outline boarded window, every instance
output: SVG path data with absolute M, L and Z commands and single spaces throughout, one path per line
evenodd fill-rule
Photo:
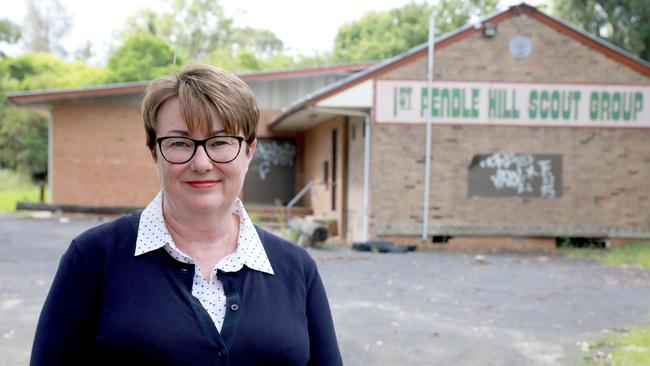
M 262 204 L 273 204 L 278 200 L 285 204 L 289 202 L 294 196 L 295 178 L 295 162 L 296 152 L 295 141 L 292 139 L 257 139 L 257 148 L 253 159 L 250 164 L 244 186 L 244 197 L 247 203 Z
M 496 153 L 487 155 L 475 155 L 470 164 L 468 178 L 469 196 L 498 197 L 510 197 L 514 196 L 555 198 L 561 195 L 562 186 L 561 182 L 562 174 L 562 155 L 540 154 L 527 154 Z

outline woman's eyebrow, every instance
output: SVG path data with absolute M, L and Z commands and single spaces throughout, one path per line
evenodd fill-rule
M 190 136 L 190 133 L 188 131 L 184 130 L 170 130 L 172 131 L 168 131 L 168 133 L 172 133 L 184 136 Z
M 211 133 L 211 136 L 216 136 L 220 134 L 225 133 L 226 131 L 222 129 L 223 130 L 216 130 Z
M 190 137 L 191 135 L 189 131 L 185 130 L 170 130 L 172 131 L 168 131 L 167 134 L 176 134 L 178 135 Z M 222 129 L 223 130 L 217 130 L 213 131 L 210 135 L 210 137 L 217 136 L 226 132 L 226 131 Z

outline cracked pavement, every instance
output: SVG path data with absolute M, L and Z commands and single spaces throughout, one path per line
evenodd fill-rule
M 534 365 L 575 365 L 578 358 L 577 342 L 601 336 L 605 331 L 623 327 L 646 324 L 650 311 L 650 270 L 610 268 L 585 260 L 571 260 L 556 254 L 483 254 L 485 261 L 475 261 L 475 254 L 439 252 L 414 252 L 403 254 L 387 254 L 354 252 L 347 249 L 322 250 L 310 249 L 317 262 L 329 296 L 343 358 L 346 365 Z M 52 218 L 36 219 L 0 213 L 0 365 L 22 365 L 27 364 L 37 318 L 60 257 L 72 238 L 84 230 L 101 222 L 97 219 L 71 217 L 67 220 Z

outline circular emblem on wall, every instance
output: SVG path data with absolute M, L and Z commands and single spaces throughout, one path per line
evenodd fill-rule
M 509 43 L 509 50 L 511 54 L 514 58 L 518 60 L 522 60 L 528 57 L 532 52 L 532 42 L 530 38 L 524 35 L 519 34 L 514 36 L 513 36 Z

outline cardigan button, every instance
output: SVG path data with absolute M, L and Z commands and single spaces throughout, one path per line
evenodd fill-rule
M 230 307 L 232 311 L 237 311 L 239 308 L 240 307 L 236 304 L 232 304 Z

